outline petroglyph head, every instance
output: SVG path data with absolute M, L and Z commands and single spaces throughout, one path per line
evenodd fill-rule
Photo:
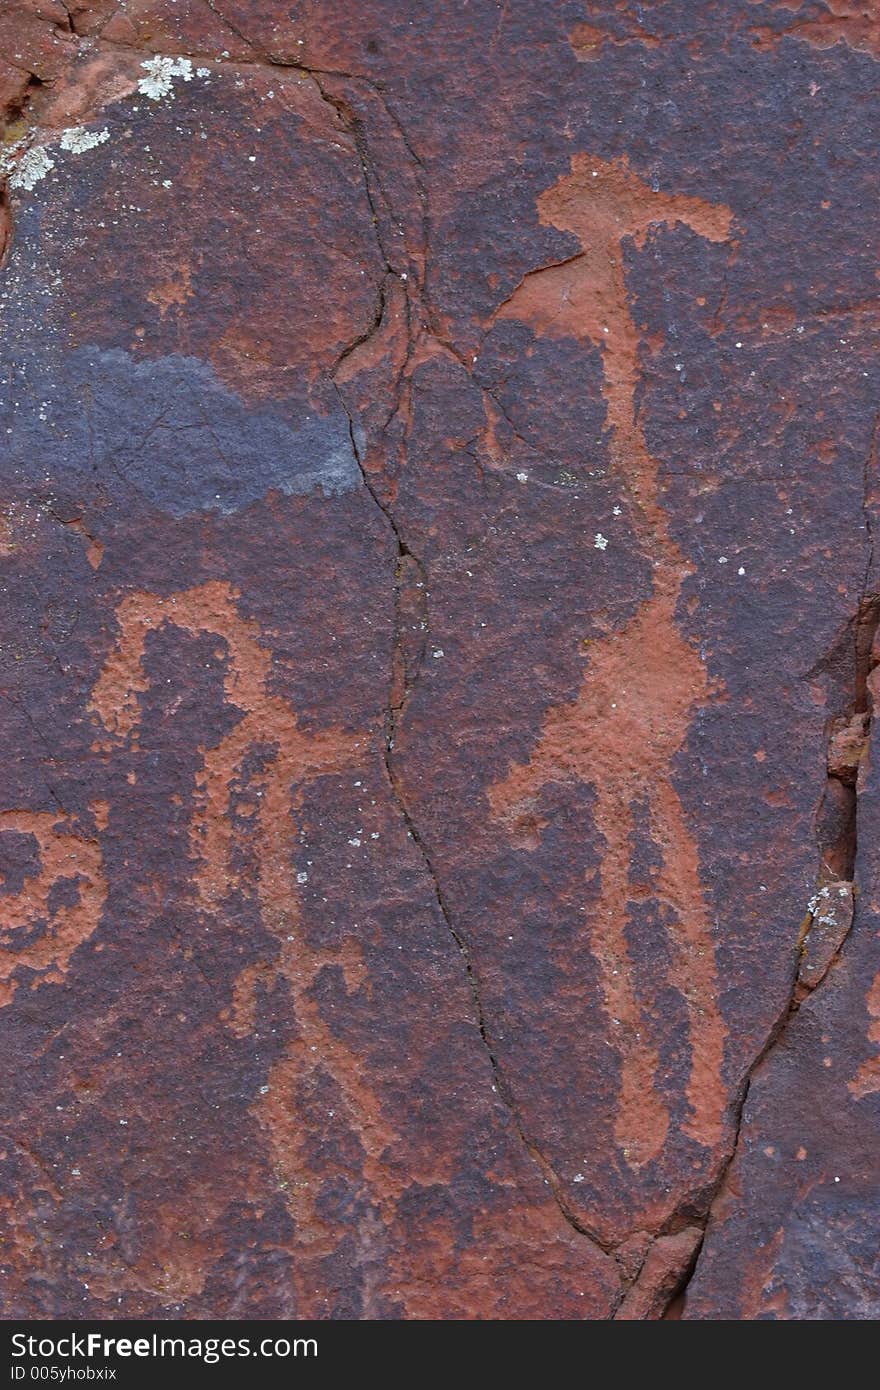
M 599 240 L 617 246 L 625 236 L 631 236 L 641 246 L 651 226 L 685 224 L 699 235 L 715 242 L 725 241 L 730 235 L 732 215 L 728 207 L 686 195 L 665 193 L 646 182 L 631 170 L 626 159 L 604 161 L 587 154 L 577 154 L 571 160 L 571 172 L 542 194 L 537 202 L 542 222 L 573 233 L 580 239 L 585 251 L 591 250 Z

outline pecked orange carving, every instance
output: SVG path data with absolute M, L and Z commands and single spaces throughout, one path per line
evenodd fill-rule
M 11 830 L 35 838 L 41 862 L 39 875 L 28 879 L 17 893 L 0 896 L 0 1008 L 11 1001 L 20 982 L 14 976 L 21 966 L 35 972 L 31 988 L 45 982 L 59 982 L 64 978 L 72 953 L 97 930 L 107 893 L 99 844 L 94 838 L 85 838 L 64 813 L 10 810 L 0 813 L 0 833 Z M 53 902 L 52 891 L 65 883 L 73 884 L 74 902 Z
M 855 1075 L 848 1083 L 848 1091 L 858 1100 L 880 1091 L 880 971 L 874 977 L 867 996 L 867 1010 L 870 1021 L 868 1028 L 868 1041 L 876 1046 L 878 1050 L 861 1064 Z
M 604 1005 L 622 1065 L 614 1139 L 633 1168 L 658 1157 L 666 1141 L 670 1115 L 654 1086 L 660 1060 L 636 994 L 625 929 L 632 892 L 630 881 L 634 801 L 647 803 L 651 835 L 663 861 L 654 896 L 668 910 L 672 982 L 686 1002 L 691 1050 L 686 1134 L 709 1149 L 723 1137 L 726 1096 L 721 1077 L 726 1028 L 719 1006 L 712 924 L 700 881 L 698 851 L 672 778 L 673 757 L 684 745 L 693 711 L 709 694 L 709 679 L 699 654 L 681 634 L 674 616 L 688 566 L 672 537 L 658 494 L 658 467 L 648 448 L 635 399 L 639 378 L 639 337 L 629 306 L 622 250 L 626 238 L 643 248 L 653 226 L 683 224 L 715 243 L 729 238 L 732 219 L 729 209 L 697 198 L 656 193 L 621 161 L 605 162 L 581 154 L 572 160 L 572 170 L 537 201 L 542 222 L 577 235 L 583 251 L 564 263 L 530 273 L 494 316 L 527 322 L 538 334 L 571 337 L 600 347 L 612 463 L 630 498 L 640 537 L 653 562 L 653 592 L 624 629 L 594 642 L 578 700 L 550 710 L 529 763 L 515 766 L 489 792 L 493 815 L 510 821 L 523 814 L 548 782 L 590 782 L 595 790 L 594 822 L 604 842 L 599 900 L 590 927 L 593 951 L 600 969 Z
M 318 1255 L 332 1236 L 317 1212 L 304 1148 L 311 1129 L 297 1114 L 297 1100 L 316 1082 L 321 1069 L 332 1077 L 364 1150 L 364 1180 L 379 1182 L 382 1154 L 395 1137 L 382 1118 L 381 1105 L 369 1083 L 366 1063 L 329 1029 L 312 994 L 319 972 L 329 964 L 340 964 L 348 991 L 360 988 L 365 974 L 358 943 L 349 938 L 337 948 L 314 949 L 302 928 L 299 891 L 293 867 L 294 813 L 307 783 L 362 764 L 365 740 L 337 728 L 305 734 L 290 703 L 270 690 L 272 658 L 257 624 L 238 613 L 235 590 L 226 582 L 214 581 L 166 596 L 138 591 L 124 599 L 117 610 L 118 639 L 93 690 L 91 708 L 114 740 L 138 740 L 138 694 L 147 689 L 143 658 L 147 635 L 167 624 L 191 633 L 217 635 L 226 645 L 225 697 L 242 714 L 236 726 L 214 747 L 203 749 L 189 840 L 194 867 L 193 890 L 199 908 L 216 913 L 236 890 L 257 897 L 264 926 L 274 937 L 278 947 L 273 959 L 243 968 L 234 986 L 228 1026 L 241 1037 L 253 1028 L 259 983 L 283 983 L 289 991 L 296 1032 L 283 1057 L 274 1065 L 252 1109 L 267 1135 L 274 1168 L 302 1240 Z M 245 781 L 255 800 L 256 871 L 236 867 L 234 799 Z

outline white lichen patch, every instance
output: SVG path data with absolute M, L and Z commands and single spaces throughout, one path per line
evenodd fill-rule
M 45 145 L 28 143 L 35 138 L 33 132 L 0 152 L 0 176 L 8 175 L 10 188 L 30 191 L 56 166 L 56 162 Z M 67 153 L 80 154 L 103 144 L 110 138 L 109 130 L 91 131 L 81 126 L 66 128 L 57 138 L 60 149 Z
M 138 92 L 155 102 L 168 95 L 173 96 L 173 78 L 179 77 L 188 82 L 193 78 L 193 66 L 189 59 L 180 57 L 176 58 L 162 55 L 156 55 L 140 64 L 146 75 L 138 81 Z
M 10 174 L 10 188 L 31 191 L 55 166 L 55 162 L 43 147 L 34 147 L 27 150 L 15 164 Z
M 0 150 L 0 175 L 7 175 L 14 167 L 18 156 L 24 146 L 24 141 L 19 140 Z
M 92 149 L 109 140 L 109 130 L 105 128 L 100 131 L 90 131 L 80 125 L 63 130 L 60 139 L 60 146 L 63 150 L 76 154 L 80 154 Z

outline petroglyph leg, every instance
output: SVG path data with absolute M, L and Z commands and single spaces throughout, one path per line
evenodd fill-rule
M 719 1006 L 719 982 L 716 969 L 713 934 L 700 879 L 696 846 L 688 828 L 680 800 L 670 781 L 661 778 L 654 789 L 651 801 L 651 833 L 663 854 L 658 886 L 675 912 L 669 927 L 673 948 L 670 980 L 686 1002 L 690 1032 L 691 1064 L 687 1093 L 691 1114 L 684 1126 L 686 1134 L 710 1148 L 722 1139 L 725 1095 L 722 1083 L 722 1068 L 727 1030 Z
M 597 786 L 595 822 L 606 844 L 601 870 L 601 895 L 591 925 L 591 947 L 600 968 L 605 1010 L 610 1026 L 610 1036 L 617 1048 L 621 1061 L 620 1097 L 615 1120 L 615 1138 L 627 1162 L 634 1167 L 654 1159 L 664 1146 L 669 1122 L 668 1113 L 654 1086 L 660 1058 L 646 1035 L 642 1011 L 635 994 L 632 961 L 626 939 L 628 904 L 628 871 L 631 855 L 632 818 L 621 787 Z

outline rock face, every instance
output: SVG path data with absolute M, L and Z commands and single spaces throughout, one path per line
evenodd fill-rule
M 126 0 L 21 0 L 0 16 L 0 98 L 5 114 L 0 302 L 0 714 L 5 762 L 0 819 L 0 949 L 2 1289 L 6 1317 L 875 1318 L 880 1138 L 880 813 L 870 737 L 877 678 L 877 253 L 878 24 L 873 5 L 751 0 L 641 4 L 348 0 Z

